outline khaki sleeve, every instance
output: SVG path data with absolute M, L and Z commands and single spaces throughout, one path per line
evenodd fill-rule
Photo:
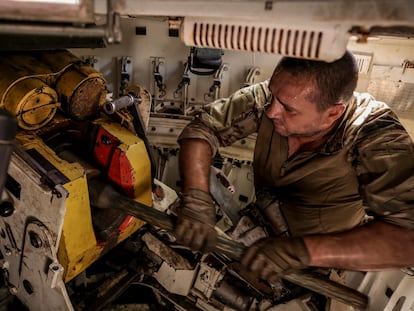
M 360 133 L 360 142 L 358 150 L 359 157 L 358 161 L 357 170 L 359 173 L 361 188 L 368 210 L 375 218 L 407 228 L 414 229 L 414 144 L 409 135 L 398 120 L 394 113 L 388 111 L 373 122 L 368 122 L 362 129 Z
M 218 147 L 223 146 L 228 146 L 236 141 L 249 135 L 257 131 L 259 123 L 265 107 L 270 102 L 271 94 L 268 87 L 268 80 L 239 90 L 234 93 L 228 98 L 220 99 L 202 107 L 197 113 L 195 118 L 183 130 L 178 139 L 178 143 L 183 139 L 187 139 L 196 138 L 206 140 L 211 146 L 213 156 L 217 151 Z

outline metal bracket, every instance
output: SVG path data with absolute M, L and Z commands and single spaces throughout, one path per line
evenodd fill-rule
M 249 68 L 244 84 L 245 87 L 249 86 L 255 83 L 256 79 L 261 73 L 261 68 L 259 67 L 253 67 Z
M 119 94 L 115 94 L 117 98 L 123 95 L 126 95 L 125 92 L 132 80 L 133 66 L 132 62 L 132 58 L 128 56 L 117 57 L 118 73 L 118 85 L 117 89 Z
M 165 59 L 162 57 L 150 57 L 152 69 L 151 72 L 152 89 L 150 90 L 153 96 L 154 100 L 161 99 L 166 95 L 166 84 L 164 83 L 165 71 Z
M 208 102 L 208 98 L 211 98 L 213 100 L 217 100 L 220 96 L 220 90 L 224 75 L 224 72 L 228 71 L 229 67 L 229 65 L 225 63 L 224 62 L 216 72 L 214 76 L 213 84 L 211 86 L 208 92 L 204 94 L 204 100 Z

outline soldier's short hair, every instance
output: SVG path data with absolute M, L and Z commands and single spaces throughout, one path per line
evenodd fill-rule
M 319 61 L 287 57 L 283 57 L 279 62 L 276 67 L 273 75 L 277 75 L 280 71 L 285 71 L 295 76 L 300 76 L 314 82 L 316 87 L 314 91 L 309 94 L 309 100 L 315 103 L 318 107 L 320 111 L 324 111 L 329 107 L 338 103 L 347 103 L 352 96 L 357 84 L 358 78 L 358 67 L 355 59 L 351 52 L 347 50 L 341 58 L 332 62 Z

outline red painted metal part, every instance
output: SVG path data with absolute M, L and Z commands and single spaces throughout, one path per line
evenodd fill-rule
M 124 194 L 130 198 L 135 198 L 134 187 L 134 178 L 133 174 L 134 170 L 128 158 L 126 157 L 125 152 L 119 149 L 115 149 L 109 166 L 108 175 L 108 179 L 116 185 L 123 190 Z
M 134 183 L 134 169 L 124 151 L 118 148 L 120 144 L 119 139 L 108 132 L 104 128 L 100 127 L 96 139 L 94 149 L 94 157 L 99 166 L 105 171 L 109 180 L 121 191 L 130 198 L 135 198 Z M 122 232 L 127 229 L 135 217 L 128 215 L 118 229 Z
M 100 127 L 95 141 L 94 152 L 94 157 L 101 169 L 107 170 L 115 149 L 116 149 L 120 142 L 117 138 L 101 127 Z

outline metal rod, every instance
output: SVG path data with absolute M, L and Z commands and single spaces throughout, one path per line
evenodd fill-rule
M 110 185 L 97 179 L 93 179 L 89 181 L 89 192 L 92 205 L 99 208 L 117 208 L 154 226 L 170 231 L 174 230 L 174 223 L 171 217 L 151 207 L 128 198 L 120 194 Z M 300 286 L 321 294 L 359 309 L 365 309 L 368 302 L 367 296 L 353 289 L 313 273 L 307 271 L 299 270 L 280 276 L 284 279 Z M 245 246 L 234 241 L 219 236 L 214 251 L 227 256 L 232 259 L 239 261 L 241 260 L 246 250 Z

